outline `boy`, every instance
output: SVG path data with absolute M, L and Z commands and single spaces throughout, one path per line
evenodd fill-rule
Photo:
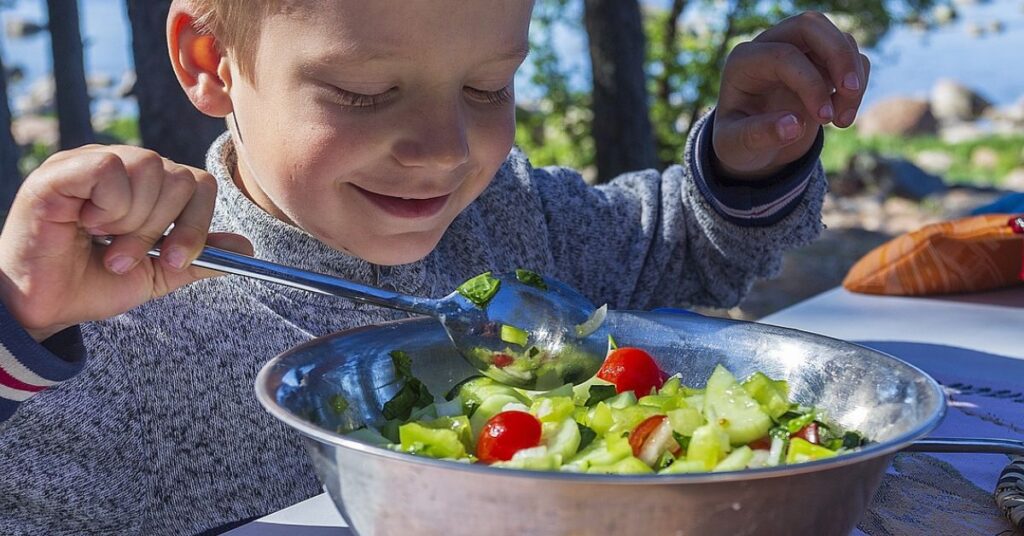
M 175 164 L 139 148 L 91 146 L 54 155 L 25 181 L 0 238 L 0 418 L 0 534 L 191 534 L 265 514 L 320 492 L 299 438 L 260 410 L 251 391 L 256 371 L 268 358 L 303 341 L 341 329 L 405 316 L 396 312 L 240 278 L 221 278 L 187 265 L 205 243 L 416 295 L 440 296 L 477 272 L 525 267 L 565 281 L 598 302 L 620 309 L 674 304 L 734 305 L 755 279 L 776 273 L 783 249 L 811 241 L 817 234 L 825 182 L 818 161 L 824 124 L 851 125 L 867 82 L 868 66 L 854 42 L 817 13 L 789 19 L 735 50 L 725 67 L 718 111 L 694 127 L 682 167 L 628 174 L 607 187 L 589 188 L 570 169 L 534 169 L 513 146 L 513 76 L 526 53 L 531 1 L 280 0 L 255 3 L 238 0 L 178 0 L 172 6 L 168 26 L 171 59 L 181 84 L 198 110 L 227 119 L 229 131 L 210 148 L 207 173 Z M 144 253 L 172 222 L 160 260 L 150 260 Z M 89 235 L 115 235 L 108 248 L 94 246 Z

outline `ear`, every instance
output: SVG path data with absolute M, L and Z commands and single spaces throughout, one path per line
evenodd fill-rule
M 174 1 L 171 7 L 168 19 L 168 43 L 172 67 L 182 87 L 195 107 L 205 114 L 216 117 L 224 117 L 231 113 L 233 109 L 229 93 L 231 85 L 231 75 L 227 56 L 222 51 L 217 41 L 212 35 L 200 33 L 196 26 L 196 17 L 188 10 L 187 2 Z

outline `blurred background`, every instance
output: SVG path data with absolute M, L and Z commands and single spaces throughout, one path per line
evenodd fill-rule
M 810 9 L 826 12 L 838 26 L 855 35 L 874 65 L 863 109 L 853 129 L 828 128 L 823 161 L 831 181 L 824 217 L 827 229 L 819 242 L 787 255 L 781 279 L 759 283 L 740 308 L 709 313 L 752 320 L 839 284 L 852 262 L 890 237 L 935 221 L 962 216 L 1024 187 L 1024 74 L 1018 54 L 1024 47 L 1024 0 L 842 0 L 820 1 L 702 0 L 537 0 L 531 32 L 532 53 L 517 78 L 517 140 L 536 165 L 564 165 L 581 169 L 590 182 L 603 182 L 627 170 L 665 167 L 680 160 L 689 125 L 716 101 L 720 69 L 731 48 L 782 18 Z M 145 145 L 176 161 L 201 166 L 208 143 L 225 129 L 223 121 L 201 116 L 189 104 L 170 71 L 163 31 L 169 0 L 0 0 L 0 187 L 1 219 L 22 178 L 54 151 L 95 142 Z

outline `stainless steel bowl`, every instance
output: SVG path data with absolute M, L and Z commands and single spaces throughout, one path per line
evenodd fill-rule
M 344 519 L 361 535 L 553 534 L 576 535 L 631 533 L 685 535 L 847 535 L 865 510 L 893 454 L 935 428 L 946 410 L 940 386 L 922 371 L 886 354 L 836 339 L 767 325 L 687 315 L 639 312 L 609 315 L 610 328 L 620 345 L 638 346 L 651 351 L 664 371 L 681 373 L 685 384 L 702 385 L 719 362 L 741 377 L 758 370 L 788 381 L 796 401 L 823 408 L 831 420 L 864 433 L 876 443 L 847 456 L 792 466 L 729 473 L 632 476 L 555 473 L 507 470 L 416 457 L 358 443 L 338 433 L 366 423 L 382 423 L 381 407 L 398 389 L 388 352 L 399 348 L 413 356 L 413 372 L 438 396 L 474 372 L 453 349 L 440 326 L 432 319 L 408 320 L 346 331 L 303 344 L 273 359 L 258 374 L 257 397 L 270 413 L 305 435 L 316 470 Z M 339 414 L 333 404 L 340 393 L 351 405 Z

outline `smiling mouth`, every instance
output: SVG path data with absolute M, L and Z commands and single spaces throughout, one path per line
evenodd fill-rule
M 447 203 L 451 194 L 428 198 L 415 198 L 391 196 L 377 193 L 352 185 L 355 189 L 380 209 L 393 216 L 410 219 L 423 218 L 428 218 L 440 213 Z

